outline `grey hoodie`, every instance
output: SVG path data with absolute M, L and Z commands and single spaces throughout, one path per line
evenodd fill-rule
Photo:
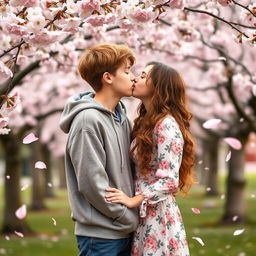
M 130 133 L 131 129 L 129 121 L 126 117 L 126 112 L 123 103 L 119 102 L 116 108 L 120 112 L 121 120 L 118 119 L 117 116 L 94 99 L 94 94 L 90 92 L 88 93 L 81 93 L 69 99 L 64 109 L 60 122 L 60 127 L 65 133 L 69 133 L 66 149 L 65 160 L 67 182 L 69 198 L 72 214 L 72 218 L 75 222 L 75 235 L 112 239 L 116 239 L 128 237 L 131 232 L 135 230 L 138 224 L 138 214 L 136 208 L 130 209 L 120 204 L 110 203 L 105 200 L 106 188 L 111 187 L 119 188 L 129 196 L 133 196 L 133 183 L 129 157 L 128 155 L 130 143 Z

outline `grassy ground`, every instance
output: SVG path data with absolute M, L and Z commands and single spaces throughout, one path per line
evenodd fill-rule
M 189 198 L 177 198 L 184 221 L 190 246 L 191 256 L 198 256 L 202 255 L 211 256 L 221 255 L 230 256 L 255 256 L 256 228 L 256 199 L 251 195 L 256 193 L 256 174 L 247 174 L 246 200 L 247 204 L 247 211 L 250 224 L 235 226 L 222 226 L 217 224 L 217 222 L 223 214 L 223 206 L 224 200 L 219 196 L 215 198 L 205 198 L 203 189 L 199 187 L 194 187 Z M 70 212 L 67 199 L 66 191 L 57 190 L 57 198 L 47 200 L 48 210 L 39 212 L 28 212 L 27 221 L 33 230 L 37 232 L 37 235 L 20 238 L 15 235 L 10 236 L 10 240 L 6 240 L 5 236 L 0 236 L 0 255 L 17 256 L 73 256 L 77 255 L 76 243 L 73 234 L 73 223 L 70 218 Z M 23 201 L 27 204 L 29 203 L 29 190 L 22 191 Z M 234 230 L 245 228 L 245 231 L 241 235 L 233 236 Z M 202 246 L 195 240 L 191 237 L 199 237 L 204 240 L 205 246 Z M 201 209 L 201 214 L 195 215 L 191 210 L 192 207 Z M 221 192 L 223 193 L 224 183 L 224 178 L 221 176 L 220 181 Z M 2 213 L 3 204 L 3 200 L 0 200 L 0 210 Z M 0 198 L 3 198 L 2 191 L 0 187 Z M 210 204 L 212 208 L 204 207 Z M 54 225 L 53 217 L 56 221 L 56 225 Z M 0 226 L 2 219 L 0 213 Z

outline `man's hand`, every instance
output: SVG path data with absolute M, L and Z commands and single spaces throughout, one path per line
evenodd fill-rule
M 128 207 L 128 208 L 132 208 L 137 206 L 143 201 L 144 197 L 143 195 L 139 195 L 131 198 L 129 197 L 124 193 L 122 191 L 115 188 L 107 188 L 106 191 L 112 193 L 110 193 L 105 196 L 106 200 L 111 202 L 114 203 L 120 203 Z

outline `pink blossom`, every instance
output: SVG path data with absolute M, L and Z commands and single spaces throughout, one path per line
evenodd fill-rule
M 140 22 L 147 22 L 151 20 L 154 16 L 154 13 L 152 9 L 150 8 L 146 9 L 142 9 L 138 7 L 137 7 L 131 15 L 131 16 L 135 21 Z
M 13 76 L 13 74 L 11 70 L 1 61 L 0 62 L 0 81 L 6 80 L 7 79 Z
M 95 11 L 99 12 L 100 10 L 100 2 L 96 0 L 84 0 L 80 2 L 79 1 L 78 7 L 79 9 L 79 13 L 82 18 L 85 18 L 91 15 L 93 11 Z
M 170 6 L 170 7 L 179 9 L 183 9 L 184 7 L 184 0 L 170 0 L 169 4 Z
M 191 22 L 185 21 L 180 21 L 174 26 L 174 30 L 178 38 L 179 38 L 185 41 L 186 42 L 192 42 L 198 39 L 200 35 L 199 35 L 198 31 L 195 30 L 190 23 Z
M 6 127 L 8 124 L 9 118 L 7 117 L 0 117 L 0 129 Z
M 8 32 L 12 34 L 14 34 L 18 36 L 23 36 L 27 34 L 28 33 L 27 28 L 21 25 L 19 25 L 12 23 L 10 24 L 6 23 L 6 27 L 5 27 Z
M 223 6 L 227 6 L 231 4 L 232 2 L 232 0 L 217 0 L 218 3 Z
M 88 23 L 95 27 L 99 26 L 103 26 L 101 25 L 105 24 L 105 16 L 101 15 L 93 15 L 86 19 L 86 20 Z
M 165 160 L 162 160 L 159 164 L 159 169 L 168 169 L 169 167 L 169 162 Z

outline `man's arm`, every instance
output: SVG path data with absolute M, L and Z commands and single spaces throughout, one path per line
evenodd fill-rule
M 100 212 L 106 216 L 125 224 L 129 224 L 134 218 L 133 214 L 126 206 L 109 202 L 107 202 L 105 198 L 106 190 L 109 186 L 109 179 L 105 170 L 106 156 L 104 148 L 100 140 L 93 131 L 86 129 L 82 129 L 76 133 L 70 142 L 69 151 L 70 155 L 76 174 L 79 192 L 82 194 L 85 199 L 89 203 Z

